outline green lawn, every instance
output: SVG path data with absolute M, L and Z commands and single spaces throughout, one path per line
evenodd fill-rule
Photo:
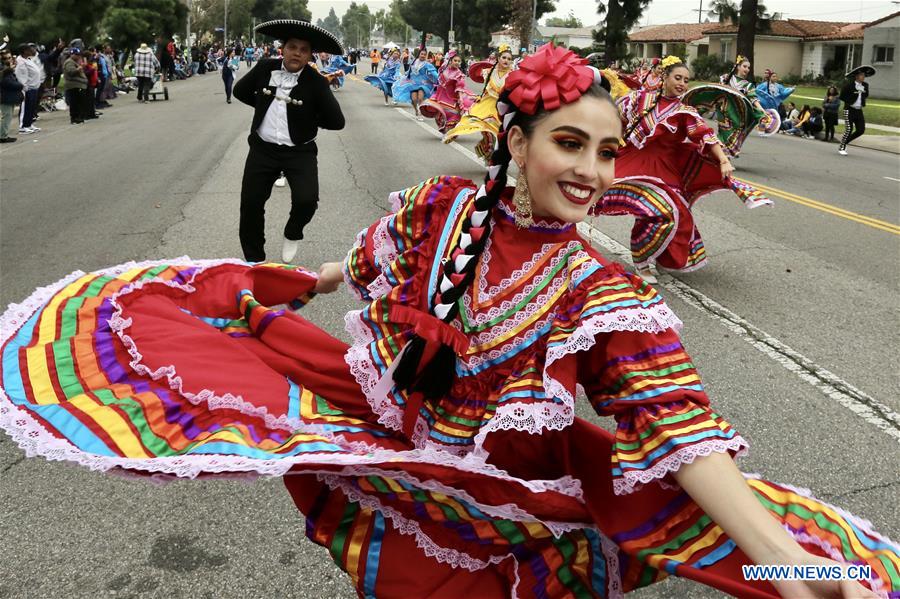
M 900 127 L 900 101 L 879 99 L 869 97 L 865 110 L 866 123 Z M 813 106 L 821 106 L 827 87 L 797 86 L 793 94 L 789 97 L 788 101 L 793 101 L 799 106 L 806 104 Z M 880 134 L 890 134 L 887 132 L 876 132 L 873 128 L 865 133 Z M 692 82 L 691 86 L 704 84 L 704 82 Z

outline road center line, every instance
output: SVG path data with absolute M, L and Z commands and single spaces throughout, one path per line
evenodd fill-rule
M 689 305 L 713 318 L 769 358 L 802 380 L 877 428 L 900 443 L 900 414 L 895 413 L 887 406 L 816 363 L 686 283 L 669 275 L 661 275 L 661 286 Z M 626 264 L 630 262 L 630 250 L 589 223 L 583 222 L 578 225 L 579 231 L 598 246 L 608 251 Z M 417 120 L 413 115 L 398 107 L 397 111 L 439 139 L 443 137 L 440 132 Z M 471 151 L 454 141 L 449 144 L 478 164 L 483 165 L 482 161 Z
M 853 212 L 822 202 L 763 184 L 743 179 L 739 179 L 751 185 L 768 194 L 808 207 L 874 228 L 898 235 L 900 235 L 900 225 L 877 219 Z

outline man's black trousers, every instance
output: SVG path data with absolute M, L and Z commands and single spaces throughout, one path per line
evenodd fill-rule
M 292 147 L 263 142 L 255 132 L 250 135 L 250 149 L 245 163 L 241 192 L 239 236 L 245 259 L 250 262 L 265 261 L 265 203 L 270 197 L 273 185 L 282 172 L 286 176 L 291 192 L 291 209 L 289 218 L 284 228 L 284 236 L 291 240 L 303 240 L 303 229 L 317 211 L 318 199 L 317 149 L 315 142 Z
M 845 131 L 840 143 L 840 148 L 844 150 L 849 143 L 864 134 L 865 130 L 865 118 L 862 110 L 849 107 L 844 111 L 845 127 Z

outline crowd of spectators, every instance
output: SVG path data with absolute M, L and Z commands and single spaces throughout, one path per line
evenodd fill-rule
M 42 130 L 36 124 L 44 111 L 68 110 L 71 124 L 79 124 L 102 117 L 101 109 L 111 108 L 115 97 L 136 91 L 138 102 L 147 103 L 158 82 L 181 80 L 218 70 L 226 53 L 221 43 L 186 46 L 178 46 L 173 38 L 156 40 L 155 44 L 141 43 L 135 48 L 116 49 L 110 45 L 89 47 L 79 38 L 66 43 L 61 39 L 45 46 L 32 43 L 19 44 L 13 53 L 4 43 L 0 48 L 0 143 L 10 143 L 18 140 L 9 133 L 17 130 L 19 136 L 36 134 Z M 244 47 L 239 41 L 227 46 L 250 65 L 261 58 L 277 55 L 277 49 L 271 44 Z

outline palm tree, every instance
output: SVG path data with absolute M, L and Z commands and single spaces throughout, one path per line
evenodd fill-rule
M 781 13 L 769 13 L 766 7 L 758 0 L 742 0 L 739 9 L 734 0 L 714 0 L 709 13 L 718 16 L 720 22 L 728 21 L 738 26 L 738 31 L 736 48 L 737 54 L 745 56 L 751 63 L 751 69 L 750 76 L 752 77 L 755 37 L 757 33 L 764 33 L 770 31 L 772 21 L 781 19 Z

